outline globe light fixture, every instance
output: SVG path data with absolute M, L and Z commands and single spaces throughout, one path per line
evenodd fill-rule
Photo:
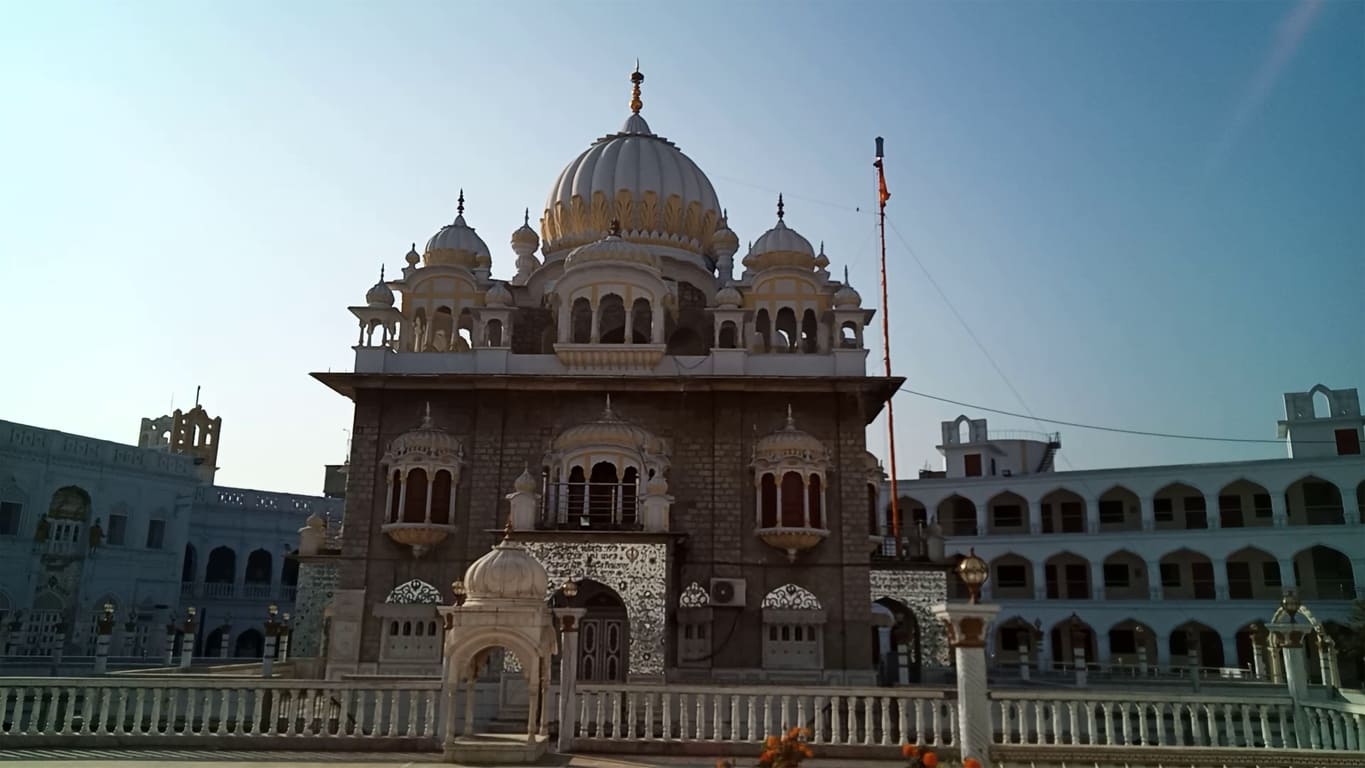
M 574 598 L 578 593 L 578 586 L 576 581 L 572 580 L 567 580 L 562 584 L 561 588 L 565 596 L 570 599 Z
M 1293 590 L 1286 590 L 1282 598 L 1281 607 L 1289 617 L 1289 623 L 1294 623 L 1296 615 L 1301 607 L 1301 603 L 1295 591 Z
M 969 594 L 969 601 L 973 604 L 979 603 L 981 586 L 989 579 L 989 568 L 987 562 L 975 555 L 973 547 L 966 557 L 961 560 L 957 567 L 958 575 L 967 587 Z

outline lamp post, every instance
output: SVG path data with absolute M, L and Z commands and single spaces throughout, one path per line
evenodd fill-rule
M 97 636 L 95 652 L 94 671 L 95 675 L 102 675 L 106 673 L 112 632 L 115 626 L 115 606 L 107 601 L 103 606 L 101 612 L 98 616 L 96 626 Z
M 290 613 L 286 612 L 282 614 L 282 621 L 279 630 L 279 661 L 282 663 L 287 662 L 290 642 L 290 635 L 291 629 L 290 625 L 291 617 Z
M 932 609 L 934 616 L 944 624 L 950 645 L 954 649 L 957 673 L 958 719 L 961 758 L 974 758 L 985 768 L 990 768 L 990 747 L 993 731 L 987 683 L 987 668 L 985 648 L 989 627 L 999 610 L 999 606 L 980 602 L 981 588 L 989 577 L 989 566 L 971 550 L 957 565 L 957 574 L 968 590 L 969 600 L 966 604 L 956 603 L 935 605 Z
M 278 640 L 278 633 L 280 625 L 277 618 L 279 612 L 277 605 L 272 603 L 268 606 L 265 624 L 265 644 L 262 659 L 262 677 L 269 678 L 273 675 L 273 663 L 276 652 Z
M 562 753 L 567 753 L 572 749 L 574 734 L 576 728 L 577 708 L 574 704 L 578 658 L 578 623 L 586 612 L 584 608 L 569 607 L 578 592 L 578 584 L 572 580 L 566 580 L 552 598 L 554 607 L 553 613 L 559 621 L 561 634 L 560 653 L 560 692 L 558 749 Z
M 138 625 L 138 615 L 135 608 L 130 607 L 123 622 L 123 636 L 121 644 L 122 654 L 126 656 L 145 656 L 145 650 L 137 647 L 138 639 L 137 631 Z

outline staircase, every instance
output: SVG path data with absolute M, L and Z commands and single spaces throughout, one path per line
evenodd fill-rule
M 1055 454 L 1061 448 L 1060 433 L 1053 433 L 1049 438 L 1045 452 L 1041 459 L 1037 468 L 1036 473 L 1044 473 L 1054 471 Z

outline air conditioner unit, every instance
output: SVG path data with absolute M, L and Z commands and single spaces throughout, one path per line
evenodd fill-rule
M 741 608 L 745 607 L 746 583 L 744 579 L 722 578 L 713 578 L 710 583 L 709 594 L 711 607 Z

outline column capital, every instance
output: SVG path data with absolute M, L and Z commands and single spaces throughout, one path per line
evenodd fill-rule
M 932 606 L 931 610 L 935 618 L 945 625 L 950 646 L 954 648 L 984 648 L 990 625 L 1000 610 L 1001 605 L 982 603 L 946 603 Z
M 563 608 L 554 608 L 553 613 L 559 621 L 559 627 L 562 632 L 571 633 L 577 632 L 577 627 L 579 622 L 587 612 L 585 608 L 577 608 L 565 607 Z

